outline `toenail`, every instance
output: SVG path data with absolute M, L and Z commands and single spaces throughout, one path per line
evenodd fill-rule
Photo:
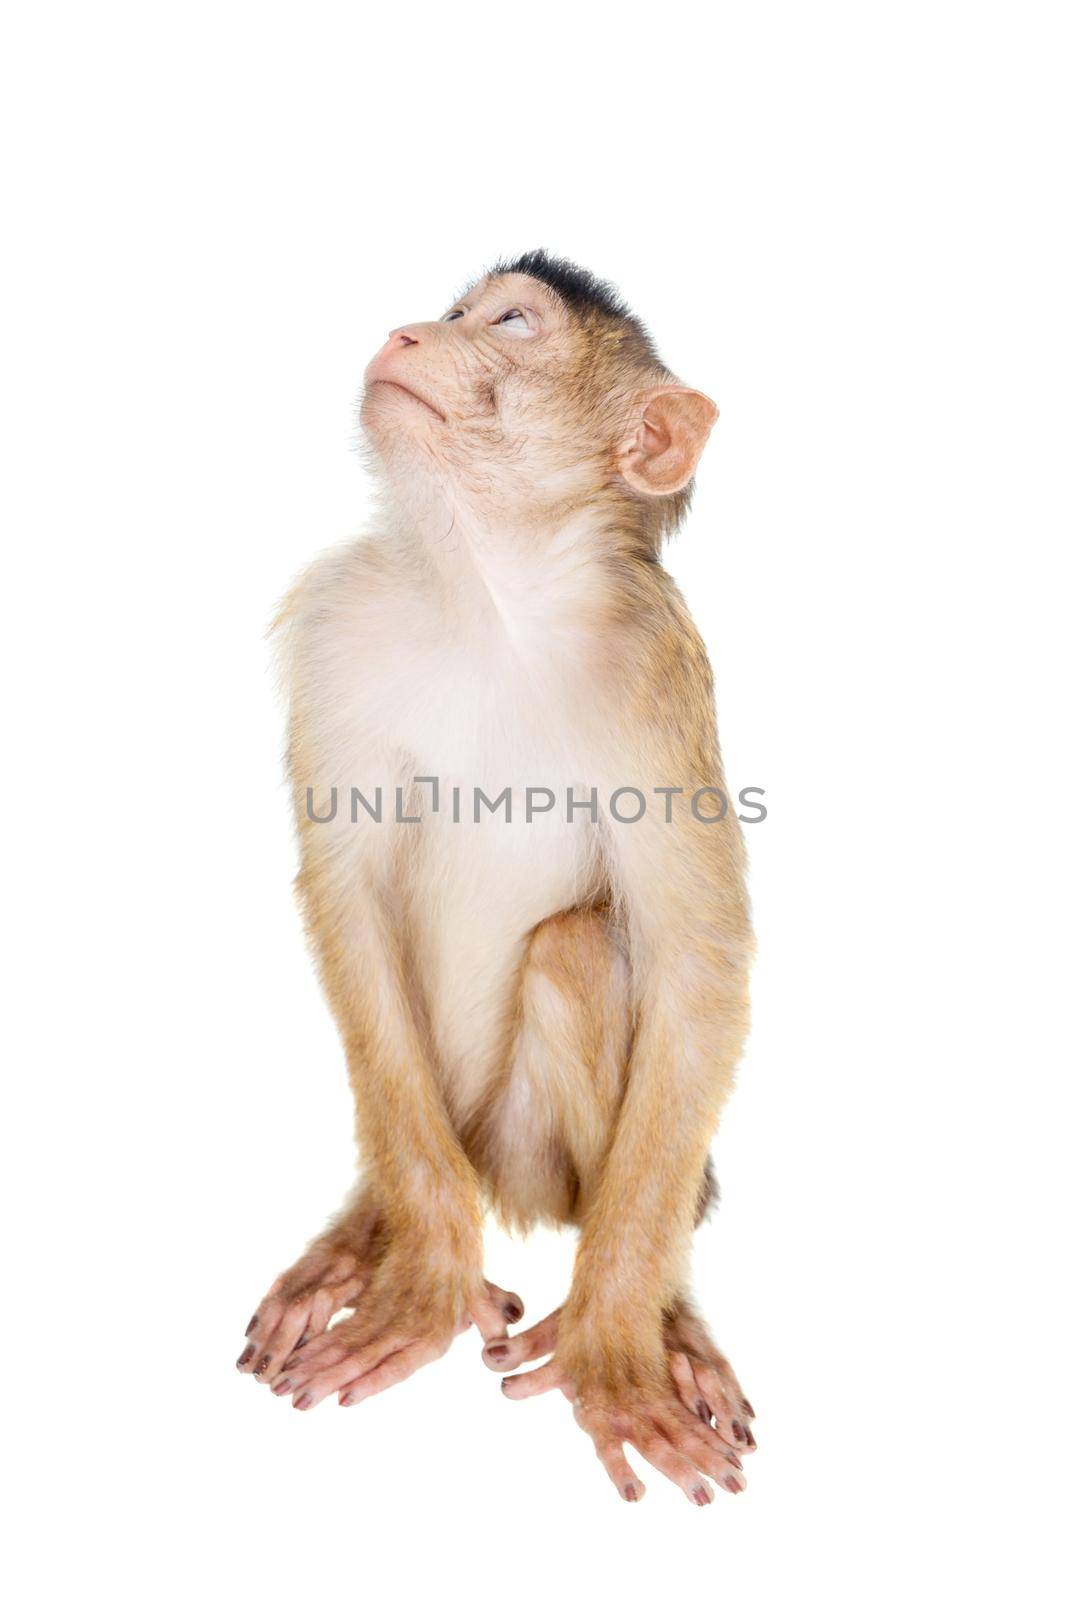
M 512 1377 L 506 1377 L 501 1380 L 501 1390 L 506 1394 L 508 1391 L 508 1387 L 512 1381 Z
M 712 1422 L 712 1414 L 709 1407 L 705 1401 L 701 1400 L 698 1404 L 697 1409 L 697 1413 L 701 1421 L 710 1426 Z
M 726 1457 L 732 1465 L 740 1469 L 742 1464 L 739 1458 L 731 1452 L 729 1452 Z
M 255 1374 L 260 1375 L 266 1371 L 270 1364 L 271 1358 L 269 1352 L 260 1360 L 255 1369 Z
M 750 1418 L 754 1419 L 756 1415 L 753 1408 L 748 1400 L 746 1398 L 742 1400 L 742 1408 Z
M 627 1501 L 632 1502 L 637 1502 L 637 1491 L 635 1485 L 629 1483 L 624 1490 L 624 1496 Z
M 513 1322 L 519 1320 L 522 1315 L 522 1307 L 512 1301 L 504 1306 L 504 1314 L 508 1322 Z
M 725 1486 L 733 1493 L 739 1493 L 742 1487 L 738 1479 L 731 1475 L 724 1479 Z
M 298 1358 L 293 1355 L 282 1367 L 282 1372 L 286 1372 L 291 1370 L 299 1364 Z
M 248 1337 L 254 1330 L 257 1325 L 259 1320 L 257 1315 L 253 1315 L 245 1331 L 245 1336 Z
M 312 1405 L 312 1396 L 306 1393 L 294 1402 L 294 1408 L 301 1411 L 307 1410 Z
M 753 1435 L 750 1429 L 745 1428 L 746 1441 L 750 1448 L 754 1448 L 756 1443 Z
M 250 1344 L 245 1350 L 239 1358 L 236 1364 L 238 1368 L 244 1367 L 254 1353 L 255 1346 Z
M 486 1352 L 489 1357 L 493 1359 L 499 1359 L 506 1355 L 508 1351 L 508 1345 L 501 1343 L 488 1347 Z
M 285 1380 L 274 1388 L 273 1393 L 280 1397 L 290 1392 L 292 1388 L 292 1384 L 289 1380 Z
M 707 1506 L 710 1502 L 710 1498 L 705 1487 L 702 1485 L 693 1490 L 693 1498 L 695 1503 L 700 1506 Z
M 732 1429 L 736 1440 L 741 1443 L 746 1442 L 747 1430 L 739 1423 L 735 1421 L 732 1424 Z

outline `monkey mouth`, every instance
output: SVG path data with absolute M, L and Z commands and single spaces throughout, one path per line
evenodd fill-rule
M 442 421 L 446 420 L 443 413 L 423 395 L 409 386 L 390 378 L 379 377 L 373 379 L 368 388 L 381 385 L 400 391 L 416 401 Z

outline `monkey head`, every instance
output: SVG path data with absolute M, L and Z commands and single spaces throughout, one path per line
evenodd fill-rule
M 438 321 L 411 322 L 394 330 L 367 369 L 361 415 L 375 467 L 402 498 L 443 493 L 452 508 L 504 519 L 545 517 L 596 504 L 627 520 L 653 549 L 679 521 L 687 505 L 694 471 L 718 412 L 713 400 L 681 384 L 663 365 L 647 332 L 610 287 L 570 263 L 536 251 L 499 265 L 469 288 Z

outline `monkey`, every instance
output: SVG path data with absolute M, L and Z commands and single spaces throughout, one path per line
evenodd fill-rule
M 333 1395 L 350 1407 L 404 1380 L 476 1325 L 484 1361 L 512 1400 L 561 1389 L 621 1498 L 644 1496 L 627 1444 L 699 1506 L 747 1487 L 741 1459 L 755 1448 L 751 1406 L 697 1311 L 687 1279 L 691 1231 L 716 1194 L 708 1154 L 746 1038 L 752 935 L 741 833 L 731 809 L 709 820 L 683 796 L 724 787 L 710 669 L 701 639 L 660 554 L 690 506 L 694 473 L 719 411 L 711 399 L 677 379 L 613 284 L 538 249 L 495 264 L 437 319 L 398 326 L 366 368 L 360 418 L 377 500 L 368 532 L 312 562 L 283 603 L 275 625 L 289 701 L 288 769 L 300 843 L 296 889 L 317 971 L 343 1043 L 355 1105 L 362 1174 L 349 1201 L 294 1266 L 276 1280 L 250 1321 L 238 1367 L 304 1412 Z M 482 1275 L 482 1227 L 488 1207 L 511 1229 L 572 1225 L 579 1235 L 567 1301 L 535 1326 L 511 1334 L 525 1307 Z M 676 795 L 670 806 L 619 815 L 618 796 Z M 502 807 L 502 792 L 542 796 L 524 815 Z M 313 799 L 349 784 L 352 810 Z

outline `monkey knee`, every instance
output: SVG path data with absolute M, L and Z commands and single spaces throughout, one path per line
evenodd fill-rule
M 556 915 L 539 924 L 531 936 L 526 957 L 527 978 L 542 980 L 540 987 L 551 984 L 557 992 L 575 1003 L 600 1008 L 613 986 L 619 967 L 624 964 L 624 957 L 610 933 L 604 915 L 596 910 L 580 909 Z
M 720 1188 L 712 1158 L 708 1154 L 705 1165 L 694 1219 L 694 1227 L 698 1227 L 701 1223 L 709 1218 L 711 1212 L 717 1207 L 720 1197 Z

